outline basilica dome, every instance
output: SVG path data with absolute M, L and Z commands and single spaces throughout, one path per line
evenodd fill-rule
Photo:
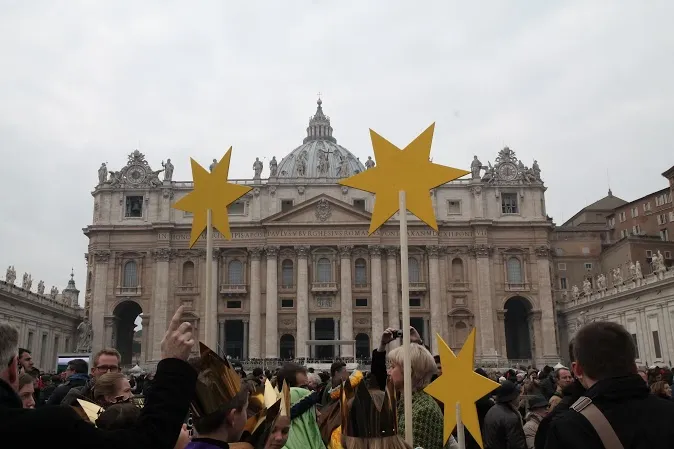
M 303 140 L 303 144 L 295 149 L 278 163 L 277 178 L 316 178 L 330 180 L 334 180 L 348 177 L 365 170 L 364 166 L 350 151 L 338 144 L 333 134 L 333 129 L 330 124 L 330 118 L 323 113 L 322 100 L 318 99 L 316 113 L 310 118 L 307 135 Z

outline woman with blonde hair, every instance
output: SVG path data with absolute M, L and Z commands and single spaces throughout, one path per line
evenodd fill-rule
M 666 381 L 661 380 L 653 383 L 650 388 L 652 394 L 664 399 L 668 400 L 672 400 L 672 389 Z
M 442 449 L 445 445 L 443 439 L 444 421 L 443 414 L 438 404 L 431 396 L 424 392 L 425 387 L 431 383 L 433 376 L 438 370 L 434 359 L 429 350 L 422 346 L 422 341 L 417 331 L 411 327 L 411 342 L 409 355 L 411 363 L 413 442 L 413 447 L 421 447 L 425 449 Z M 389 328 L 382 334 L 380 346 L 373 352 L 371 370 L 379 388 L 386 384 L 386 374 L 401 398 L 397 405 L 398 417 L 398 434 L 405 435 L 404 402 L 403 395 L 404 385 L 404 348 L 400 346 L 386 353 L 386 347 L 394 338 L 396 330 Z M 456 441 L 450 436 L 449 448 L 458 448 Z
M 133 395 L 131 391 L 130 383 L 125 374 L 109 372 L 97 378 L 94 386 L 93 393 L 94 399 L 97 404 L 104 408 L 113 404 L 122 403 L 130 401 Z

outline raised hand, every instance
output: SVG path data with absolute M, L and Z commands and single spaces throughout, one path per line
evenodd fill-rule
M 180 306 L 176 311 L 172 318 L 166 333 L 161 343 L 161 347 L 162 359 L 175 358 L 187 361 L 190 355 L 192 349 L 195 343 L 192 337 L 192 325 L 188 322 L 181 322 L 184 306 Z

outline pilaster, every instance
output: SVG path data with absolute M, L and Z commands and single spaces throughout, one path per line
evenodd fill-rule
M 278 358 L 278 296 L 277 273 L 277 259 L 279 248 L 275 246 L 269 246 L 265 248 L 267 264 L 266 271 L 267 278 L 266 287 L 266 313 L 265 318 L 266 322 L 265 345 L 265 358 Z
M 108 263 L 112 252 L 105 250 L 93 251 L 94 269 L 94 289 L 91 308 L 91 322 L 93 335 L 92 342 L 92 352 L 96 352 L 104 348 L 105 344 L 105 332 L 104 321 L 106 301 L 106 290 L 108 283 Z
M 443 318 L 442 311 L 440 287 L 439 257 L 440 251 L 440 247 L 436 246 L 428 246 L 427 251 L 429 262 L 430 306 L 431 314 L 431 331 L 429 336 L 430 342 L 426 341 L 431 346 L 431 351 L 434 355 L 439 353 L 438 343 L 436 334 L 442 335 L 442 324 Z
M 309 310 L 309 296 L 308 261 L 309 247 L 305 246 L 297 246 L 295 249 L 297 256 L 297 284 L 296 327 L 297 331 L 296 346 L 296 353 L 299 358 L 307 357 L 307 348 L 306 341 L 308 340 Z
M 250 278 L 250 304 L 249 343 L 249 357 L 255 359 L 260 358 L 260 342 L 262 337 L 261 332 L 261 292 L 260 288 L 261 282 L 261 262 L 262 248 L 258 247 L 249 248 L 251 273 Z
M 371 313 L 372 339 L 381 337 L 384 330 L 383 303 L 383 283 L 382 278 L 381 255 L 382 249 L 378 246 L 369 246 L 370 257 L 371 297 Z
M 340 338 L 346 340 L 353 340 L 353 310 L 352 291 L 351 268 L 351 254 L 353 247 L 349 246 L 340 246 L 339 250 L 341 262 L 340 265 L 340 287 L 341 299 L 340 303 L 341 307 L 341 327 Z M 354 357 L 352 346 L 343 346 L 340 352 L 344 357 Z
M 161 360 L 161 342 L 168 326 L 168 301 L 169 269 L 169 261 L 172 254 L 170 248 L 158 248 L 151 251 L 154 261 L 154 281 L 152 302 L 153 306 L 152 315 L 153 326 L 152 339 L 152 360 L 157 361 Z

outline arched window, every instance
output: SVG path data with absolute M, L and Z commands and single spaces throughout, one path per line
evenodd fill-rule
M 366 261 L 362 258 L 358 258 L 355 262 L 355 285 L 359 286 L 363 286 L 367 285 L 367 268 Z
M 124 266 L 123 273 L 123 282 L 122 286 L 129 288 L 136 287 L 138 286 L 137 273 L 137 265 L 135 261 L 127 261 Z
M 317 263 L 317 282 L 332 282 L 331 262 L 328 258 L 320 258 Z
M 462 347 L 468 335 L 468 329 L 466 324 L 462 321 L 458 321 L 455 325 L 455 347 Z
M 514 257 L 510 257 L 507 261 L 507 275 L 509 284 L 523 284 L 522 266 L 521 262 L 518 258 Z
M 420 282 L 420 274 L 419 263 L 416 258 L 410 257 L 408 260 L 409 282 Z
M 243 275 L 243 265 L 241 261 L 237 260 L 233 260 L 229 262 L 228 269 L 228 278 L 229 284 L 244 284 Z
M 285 259 L 282 263 L 282 277 L 281 281 L 282 283 L 282 287 L 288 288 L 294 286 L 293 265 L 293 261 L 289 259 Z
M 451 282 L 460 283 L 464 281 L 464 277 L 463 264 L 462 259 L 458 258 L 453 258 L 451 265 Z
M 295 358 L 295 340 L 293 336 L 288 334 L 283 334 L 280 339 L 280 358 L 286 360 Z
M 369 358 L 371 354 L 370 351 L 370 347 L 369 336 L 364 333 L 360 333 L 355 336 L 356 344 L 356 358 L 361 359 Z
M 182 277 L 182 286 L 194 286 L 194 277 L 195 267 L 193 261 L 187 261 L 183 264 Z

